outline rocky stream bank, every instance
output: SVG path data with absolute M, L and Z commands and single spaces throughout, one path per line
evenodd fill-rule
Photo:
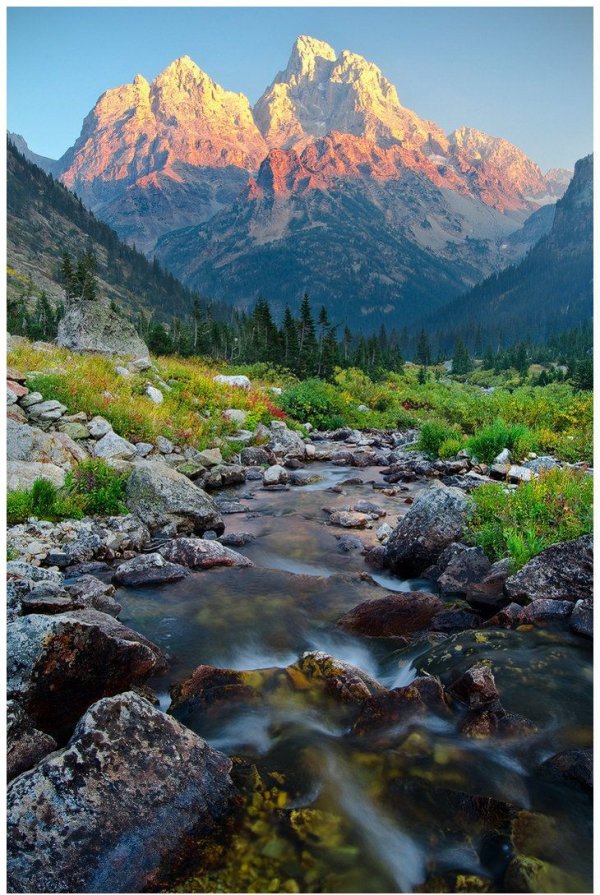
M 414 450 L 416 431 L 293 431 L 280 421 L 256 428 L 238 454 L 225 463 L 218 446 L 202 452 L 158 438 L 154 444 L 126 442 L 102 417 L 91 418 L 28 391 L 21 371 L 8 370 L 8 488 L 22 487 L 43 476 L 60 485 L 67 471 L 87 457 L 101 457 L 127 475 L 126 515 L 49 523 L 33 519 L 9 528 L 7 578 L 9 726 L 8 862 L 10 891 L 581 891 L 589 887 L 592 777 L 590 717 L 593 547 L 591 535 L 548 548 L 513 575 L 507 560 L 491 563 L 479 548 L 463 543 L 473 489 L 494 477 L 513 487 L 555 460 L 532 458 L 523 466 L 481 467 L 465 457 L 432 462 Z

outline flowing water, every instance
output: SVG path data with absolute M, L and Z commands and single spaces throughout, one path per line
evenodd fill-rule
M 372 488 L 381 479 L 378 469 L 353 470 L 313 463 L 309 470 L 322 476 L 319 482 L 285 491 L 265 491 L 254 481 L 229 491 L 228 496 L 241 497 L 249 512 L 225 516 L 226 530 L 252 532 L 256 539 L 238 550 L 254 560 L 254 568 L 211 569 L 159 588 L 121 589 L 116 596 L 123 605 L 122 620 L 161 646 L 170 656 L 169 672 L 151 683 L 165 711 L 170 705 L 169 690 L 201 664 L 246 671 L 289 667 L 307 650 L 320 650 L 356 665 L 387 687 L 406 686 L 421 671 L 438 674 L 446 685 L 479 659 L 490 659 L 505 708 L 528 717 L 537 727 L 535 734 L 502 741 L 461 737 L 451 716 L 421 715 L 381 736 L 357 738 L 348 734 L 352 721 L 347 708 L 315 693 L 270 684 L 260 700 L 224 703 L 178 716 L 212 745 L 235 758 L 235 772 L 250 792 L 241 822 L 226 843 L 209 853 L 199 844 L 196 868 L 192 854 L 177 884 L 179 891 L 277 891 L 382 892 L 441 891 L 501 891 L 506 864 L 515 850 L 539 861 L 539 891 L 587 891 L 591 889 L 591 807 L 589 797 L 574 788 L 544 781 L 534 771 L 541 761 L 558 750 L 591 745 L 592 717 L 591 648 L 581 638 L 553 630 L 463 632 L 442 640 L 406 646 L 396 640 L 354 637 L 335 627 L 340 616 L 358 603 L 393 590 L 432 590 L 428 581 L 403 581 L 369 569 L 357 547 L 344 541 L 348 536 L 372 545 L 380 522 L 396 523 L 417 484 L 392 497 Z M 369 530 L 356 532 L 329 526 L 323 507 L 350 507 L 363 498 L 375 503 L 388 514 Z M 522 812 L 512 833 L 506 810 Z M 341 482 L 343 494 L 328 490 Z

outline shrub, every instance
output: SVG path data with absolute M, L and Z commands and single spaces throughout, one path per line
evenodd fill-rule
M 481 546 L 492 562 L 510 555 L 514 571 L 532 557 L 554 543 L 576 538 L 592 531 L 593 519 L 592 511 L 593 485 L 592 477 L 581 471 L 567 468 L 548 470 L 535 479 L 521 485 L 514 491 L 506 493 L 503 484 L 484 485 L 474 491 L 474 510 L 468 526 L 469 539 L 472 543 Z
M 443 441 L 438 450 L 438 454 L 440 458 L 445 459 L 453 457 L 463 448 L 463 444 L 458 437 L 449 437 Z
M 508 425 L 501 419 L 496 419 L 492 424 L 475 432 L 467 441 L 467 451 L 480 462 L 489 464 L 506 447 L 520 456 L 529 451 L 533 450 L 536 445 L 536 439 L 534 434 L 526 425 L 515 423 Z
M 7 493 L 7 520 L 9 524 L 15 524 L 26 521 L 29 516 L 48 521 L 58 521 L 65 518 L 81 518 L 84 514 L 80 502 L 71 498 L 63 489 L 59 489 L 48 480 L 38 479 L 33 484 L 30 490 L 20 489 Z
M 21 489 L 7 493 L 7 517 L 9 525 L 26 521 L 29 516 L 48 521 L 59 521 L 63 519 L 79 519 L 86 515 L 116 515 L 128 512 L 123 503 L 125 484 L 127 476 L 118 473 L 101 460 L 82 461 L 72 472 L 67 473 L 64 486 L 60 489 L 47 480 L 39 479 L 34 482 L 30 490 Z
M 440 456 L 440 449 L 442 445 L 450 440 L 458 441 L 459 435 L 456 429 L 450 427 L 443 423 L 436 421 L 424 422 L 421 428 L 418 444 L 418 448 L 433 458 Z
M 334 428 L 344 425 L 345 419 L 343 402 L 336 389 L 333 385 L 318 379 L 308 379 L 285 390 L 279 398 L 279 404 L 285 412 L 300 422 L 309 422 L 318 429 L 327 429 Z
M 81 504 L 82 508 L 86 514 L 118 515 L 128 512 L 123 502 L 127 475 L 118 473 L 101 460 L 90 460 L 80 463 L 73 471 L 68 473 L 65 482 L 65 492 Z

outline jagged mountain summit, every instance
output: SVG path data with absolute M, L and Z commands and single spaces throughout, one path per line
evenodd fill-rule
M 80 137 L 55 165 L 54 173 L 125 240 L 161 260 L 188 283 L 228 301 L 252 300 L 261 290 L 277 301 L 306 289 L 332 306 L 341 300 L 354 302 L 362 315 L 414 311 L 415 300 L 437 306 L 525 253 L 541 226 L 520 229 L 527 218 L 545 204 L 554 202 L 566 188 L 565 171 L 544 172 L 518 148 L 504 140 L 464 126 L 449 134 L 401 104 L 396 88 L 373 63 L 346 49 L 338 53 L 328 43 L 303 35 L 295 41 L 288 63 L 252 109 L 245 95 L 222 89 L 186 55 L 176 60 L 151 82 L 138 74 L 131 83 L 105 91 L 84 121 Z M 547 230 L 550 214 L 542 216 Z
M 249 102 L 244 95 L 223 90 L 186 55 L 172 63 L 150 83 L 139 73 L 131 83 L 105 91 L 84 121 L 80 137 L 57 164 L 62 183 L 78 194 L 89 208 L 114 227 L 120 235 L 148 252 L 160 234 L 183 224 L 205 220 L 232 202 L 247 180 L 247 172 L 255 170 L 266 153 L 267 147 L 254 121 Z

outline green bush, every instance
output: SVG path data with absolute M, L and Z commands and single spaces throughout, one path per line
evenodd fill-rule
M 507 448 L 515 453 L 519 457 L 535 448 L 536 440 L 533 432 L 525 425 L 517 423 L 507 424 L 501 419 L 496 419 L 493 423 L 477 431 L 469 438 L 466 446 L 472 457 L 483 463 L 490 464 L 503 449 Z
M 65 482 L 65 492 L 72 498 L 80 502 L 85 513 L 92 515 L 114 515 L 125 514 L 127 510 L 123 502 L 125 491 L 126 475 L 118 473 L 101 460 L 90 460 L 80 463 L 73 471 L 68 473 Z
M 285 390 L 279 398 L 278 403 L 285 412 L 300 422 L 309 422 L 318 429 L 330 429 L 343 426 L 345 422 L 344 404 L 335 387 L 329 383 L 318 379 L 308 379 Z
M 60 489 L 47 480 L 39 479 L 34 482 L 30 490 L 21 489 L 9 492 L 7 498 L 7 519 L 9 524 L 15 524 L 26 521 L 30 517 L 56 522 L 66 518 L 79 519 L 86 515 L 118 515 L 128 512 L 123 502 L 125 484 L 127 476 L 118 473 L 101 460 L 82 461 L 72 472 L 67 473 L 64 486 Z
M 440 449 L 443 444 L 451 440 L 459 442 L 459 434 L 456 429 L 450 427 L 444 423 L 434 421 L 424 422 L 421 428 L 418 444 L 418 448 L 433 458 L 440 456 Z
M 456 456 L 463 446 L 463 442 L 457 437 L 449 437 L 443 441 L 438 450 L 438 454 L 441 459 L 447 459 Z
M 535 479 L 521 485 L 514 491 L 507 493 L 501 484 L 484 485 L 474 491 L 474 511 L 470 519 L 468 529 L 469 540 L 474 544 L 480 546 L 492 561 L 510 556 L 515 571 L 531 558 L 552 544 L 576 538 L 592 531 L 593 523 L 592 505 L 593 493 L 593 478 L 578 470 L 566 468 L 548 470 Z

